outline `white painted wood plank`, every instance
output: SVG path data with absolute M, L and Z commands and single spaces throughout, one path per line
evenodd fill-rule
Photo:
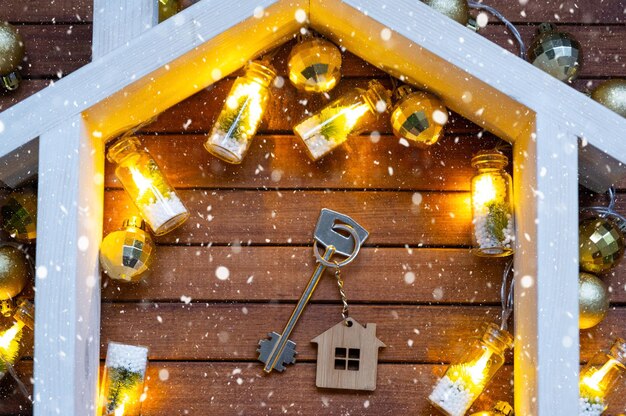
M 391 3 L 374 0 L 310 0 L 310 19 L 313 27 L 338 42 L 357 55 L 384 70 L 398 76 L 404 74 L 412 84 L 424 87 L 441 97 L 448 107 L 499 136 L 513 142 L 536 113 L 549 115 L 580 137 L 584 137 L 595 148 L 589 154 L 598 159 L 601 151 L 622 162 L 626 162 L 626 143 L 623 139 L 623 133 L 626 129 L 626 119 L 608 110 L 576 90 L 552 77 L 495 44 L 423 4 L 412 0 L 397 0 Z M 612 174 L 603 182 L 612 182 L 626 175 L 626 169 L 611 160 Z M 608 175 L 603 171 L 597 171 L 602 178 Z M 369 47 L 362 47 L 366 38 Z M 383 33 L 392 35 L 383 39 Z
M 40 272 L 36 284 L 36 301 L 35 361 L 34 366 L 35 392 L 34 415 L 41 416 L 53 414 L 76 415 L 94 414 L 97 404 L 100 338 L 100 278 L 98 256 L 102 236 L 104 177 L 104 142 L 92 136 L 81 114 L 40 136 L 41 172 L 39 180 L 39 217 L 37 247 L 37 266 Z M 158 18 L 158 0 L 136 0 L 130 8 L 125 0 L 95 0 L 93 43 L 93 58 L 97 59 L 124 44 L 150 27 Z
M 531 130 L 515 142 L 514 149 L 516 218 L 517 222 L 515 266 L 516 273 L 515 292 L 515 412 L 521 416 L 578 415 L 578 371 L 579 361 L 578 322 L 578 219 L 577 138 L 552 118 L 537 115 L 536 137 Z
M 93 414 L 95 408 L 96 382 L 98 371 L 100 312 L 100 292 L 98 262 L 98 250 L 102 229 L 104 151 L 102 141 L 90 139 L 81 115 L 76 115 L 73 121 L 41 136 L 40 143 L 40 154 L 45 155 L 40 161 L 38 204 L 37 269 L 35 304 L 36 308 L 34 379 L 34 415 L 39 416 L 59 414 L 73 416 Z
M 99 59 L 115 49 L 125 45 L 149 29 L 158 24 L 158 0 L 134 0 L 130 2 L 123 0 L 94 0 L 93 27 L 93 41 L 92 46 L 93 60 Z
M 202 0 L 146 32 L 126 45 L 83 67 L 0 114 L 0 155 L 5 155 L 64 121 L 72 118 L 117 93 L 115 99 L 109 99 L 103 108 L 118 106 L 124 109 L 118 113 L 129 118 L 129 107 L 135 112 L 141 112 L 142 108 L 132 108 L 126 103 L 141 91 L 150 91 L 152 116 L 187 97 L 233 71 L 257 53 L 297 30 L 299 26 L 293 16 L 300 3 L 277 0 L 240 0 L 234 8 L 232 3 L 219 0 Z M 179 82 L 170 87 L 172 79 L 167 77 L 170 68 L 175 68 Z M 136 114 L 136 122 L 146 121 Z M 145 102 L 145 95 L 140 98 Z

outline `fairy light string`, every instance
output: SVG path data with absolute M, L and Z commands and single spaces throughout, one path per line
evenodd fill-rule
M 483 10 L 489 13 L 495 17 L 499 20 L 506 26 L 508 30 L 515 38 L 519 46 L 519 55 L 522 59 L 526 59 L 526 47 L 523 41 L 520 33 L 516 27 L 501 13 L 496 9 L 488 5 L 481 3 L 473 1 L 468 2 L 469 7 L 475 9 L 479 10 Z

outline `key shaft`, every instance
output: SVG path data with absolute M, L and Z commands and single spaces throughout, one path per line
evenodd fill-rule
M 326 268 L 325 264 L 319 263 L 318 264 L 296 306 L 293 311 L 291 316 L 284 328 L 280 338 L 274 347 L 265 365 L 264 371 L 269 374 L 274 368 L 281 357 L 284 349 L 295 326 L 311 298 Z M 329 261 L 335 252 L 335 246 L 329 245 L 326 249 L 322 259 Z

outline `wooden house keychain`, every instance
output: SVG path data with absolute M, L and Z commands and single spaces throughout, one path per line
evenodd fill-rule
M 257 350 L 259 354 L 258 360 L 264 363 L 264 371 L 269 374 L 273 370 L 284 371 L 286 365 L 295 363 L 296 345 L 289 338 L 327 267 L 338 269 L 352 262 L 358 254 L 362 244 L 368 237 L 368 232 L 349 216 L 327 209 L 322 210 L 315 229 L 313 250 L 318 262 L 317 266 L 296 306 L 293 311 L 291 316 L 281 333 L 273 332 L 269 333 L 269 339 L 262 339 Z M 339 255 L 345 258 L 340 261 L 332 260 L 334 255 Z M 321 245 L 326 249 L 322 256 L 317 248 Z
M 344 289 L 340 263 L 335 262 L 335 276 L 343 305 L 342 314 L 343 320 L 315 338 L 310 342 L 318 344 L 316 384 L 320 388 L 329 388 L 373 391 L 376 387 L 378 355 L 378 349 L 386 345 L 376 337 L 376 324 L 368 323 L 364 326 L 349 316 L 349 310 L 346 293 Z

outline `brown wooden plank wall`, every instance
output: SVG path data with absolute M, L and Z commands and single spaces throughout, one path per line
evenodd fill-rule
M 469 190 L 471 153 L 501 142 L 457 115 L 452 115 L 443 140 L 427 150 L 402 146 L 392 135 L 387 119 L 366 127 L 381 134 L 358 137 L 317 164 L 310 162 L 289 131 L 305 109 L 317 110 L 328 100 L 298 92 L 287 83 L 275 93 L 260 133 L 242 166 L 230 166 L 208 155 L 201 145 L 233 81 L 230 77 L 171 108 L 141 132 L 140 139 L 158 161 L 193 213 L 191 219 L 180 229 L 159 239 L 157 267 L 149 281 L 135 286 L 121 286 L 105 281 L 103 291 L 102 330 L 103 358 L 107 339 L 150 346 L 149 390 L 144 415 L 333 414 L 437 414 L 425 401 L 432 385 L 446 364 L 462 353 L 462 340 L 472 335 L 482 322 L 499 320 L 499 288 L 504 260 L 487 261 L 469 255 Z M 331 278 L 323 280 L 292 339 L 298 343 L 299 363 L 282 373 L 264 377 L 255 354 L 256 342 L 269 331 L 280 331 L 312 270 L 311 233 L 321 207 L 333 208 L 351 214 L 371 231 L 371 237 L 357 262 L 345 270 L 346 288 L 356 320 L 378 323 L 380 338 L 389 346 L 380 353 L 378 388 L 374 393 L 318 391 L 314 382 L 315 350 L 308 340 L 340 320 L 339 296 Z M 0 94 L 0 109 L 4 109 L 89 62 L 92 12 L 90 0 L 56 0 L 52 2 L 4 0 L 0 17 L 16 24 L 26 40 L 28 54 L 24 69 L 25 81 L 19 92 Z M 522 2 L 495 0 L 489 2 L 518 24 L 527 42 L 540 21 L 553 21 L 576 36 L 585 47 L 586 67 L 574 86 L 582 91 L 611 76 L 626 76 L 626 10 L 622 0 L 587 1 L 549 0 Z M 605 279 L 612 289 L 613 309 L 603 325 L 581 334 L 583 362 L 617 336 L 626 336 L 623 324 L 626 313 L 626 263 Z M 114 230 L 133 209 L 110 168 L 106 166 L 105 233 Z M 375 77 L 388 84 L 388 76 L 346 51 L 344 55 L 343 82 L 330 94 L 332 98 Z M 483 409 L 499 399 L 512 400 L 511 358 L 474 409 Z M 0 404 L 0 415 L 30 414 L 30 409 L 8 380 L 4 382 Z M 492 24 L 482 34 L 510 50 L 515 50 L 501 24 Z M 290 43 L 282 48 L 275 60 L 280 73 L 285 76 Z M 623 412 L 626 401 L 623 394 L 615 394 L 609 414 Z M 227 266 L 231 275 L 224 281 L 216 278 L 216 267 Z M 33 368 L 27 359 L 19 367 L 27 381 Z

